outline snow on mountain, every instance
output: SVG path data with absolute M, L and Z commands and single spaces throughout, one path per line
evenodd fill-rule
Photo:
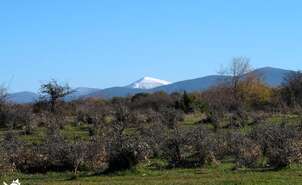
M 125 87 L 137 89 L 151 89 L 162 86 L 171 84 L 171 82 L 150 77 L 145 77 Z

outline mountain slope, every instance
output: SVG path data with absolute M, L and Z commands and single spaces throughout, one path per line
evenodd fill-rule
M 281 69 L 279 68 L 267 67 L 263 67 L 265 68 L 260 68 L 253 71 L 252 73 L 256 74 L 257 75 L 261 76 L 261 77 L 266 84 L 272 87 L 276 87 L 281 85 L 284 81 L 284 79 L 288 74 L 293 72 L 293 71 Z
M 75 100 L 93 93 L 100 91 L 101 89 L 94 88 L 80 87 L 75 89 L 74 88 L 73 92 L 65 97 L 64 100 L 69 101 Z
M 179 92 L 188 91 L 186 92 L 200 91 L 205 90 L 213 86 L 217 85 L 227 79 L 227 76 L 213 75 L 212 76 L 208 76 L 200 78 L 182 81 L 174 83 L 169 85 L 159 87 L 151 90 L 153 92 L 159 91 L 163 91 L 168 93 Z
M 152 89 L 150 90 L 153 92 L 159 91 L 163 91 L 168 93 L 177 92 L 181 92 L 185 91 L 189 92 L 200 91 L 205 90 L 209 88 L 219 84 L 219 83 L 223 82 L 229 78 L 228 76 L 217 75 L 213 75 L 211 76 L 207 76 L 205 77 L 188 80 L 182 81 Z M 261 77 L 266 84 L 272 87 L 276 87 L 279 86 L 283 83 L 284 79 L 289 73 L 293 72 L 293 71 L 276 68 L 268 67 L 263 67 L 265 68 L 260 68 L 253 71 L 251 73 L 261 76 Z
M 39 97 L 36 93 L 24 91 L 25 92 L 20 92 L 9 94 L 8 93 L 7 101 L 15 103 L 22 104 L 31 103 L 37 100 L 38 100 Z
M 123 97 L 131 95 L 135 95 L 135 94 L 143 92 L 147 92 L 147 90 L 141 89 L 137 89 L 125 87 L 111 87 L 113 88 L 109 88 L 92 93 L 84 97 L 86 98 L 91 97 L 107 98 L 119 97 Z

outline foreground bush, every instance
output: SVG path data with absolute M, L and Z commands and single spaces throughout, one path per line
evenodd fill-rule
M 302 155 L 301 134 L 296 128 L 292 126 L 278 125 L 270 125 L 266 126 L 258 127 L 252 131 L 251 136 L 261 147 L 264 155 L 267 157 L 269 166 L 277 168 L 285 167 L 293 163 L 298 163 L 302 162 Z

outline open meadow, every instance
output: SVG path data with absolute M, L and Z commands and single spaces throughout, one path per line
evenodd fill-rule
M 282 185 L 286 184 L 291 185 L 297 185 L 302 184 L 302 168 L 297 166 L 291 168 L 279 170 L 269 170 L 265 171 L 257 170 L 247 170 L 233 171 L 233 164 L 224 164 L 218 167 L 212 167 L 197 169 L 184 169 L 158 170 L 146 169 L 146 167 L 140 167 L 136 170 L 121 172 L 116 174 L 108 175 L 95 176 L 83 173 L 76 179 L 72 179 L 72 173 L 50 173 L 43 175 L 33 175 L 15 174 L 11 176 L 1 177 L 1 181 L 5 180 L 9 182 L 15 177 L 20 178 L 22 185 Z

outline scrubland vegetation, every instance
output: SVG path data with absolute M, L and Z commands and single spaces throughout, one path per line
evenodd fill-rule
M 231 78 L 206 91 L 190 93 L 185 92 L 181 93 L 166 94 L 161 92 L 150 94 L 143 93 L 123 98 L 115 98 L 108 100 L 90 98 L 65 103 L 62 98 L 71 92 L 68 85 L 62 85 L 55 81 L 51 81 L 41 86 L 41 100 L 33 104 L 17 105 L 5 101 L 5 91 L 1 91 L 0 106 L 0 136 L 1 140 L 0 155 L 0 175 L 2 179 L 10 179 L 16 176 L 23 178 L 25 183 L 32 184 L 270 184 L 297 184 L 301 182 L 300 164 L 302 160 L 302 118 L 301 114 L 302 102 L 302 72 L 296 72 L 288 75 L 283 86 L 273 88 L 265 85 L 261 79 L 261 75 L 248 73 L 251 69 L 246 58 L 236 58 L 226 72 Z

